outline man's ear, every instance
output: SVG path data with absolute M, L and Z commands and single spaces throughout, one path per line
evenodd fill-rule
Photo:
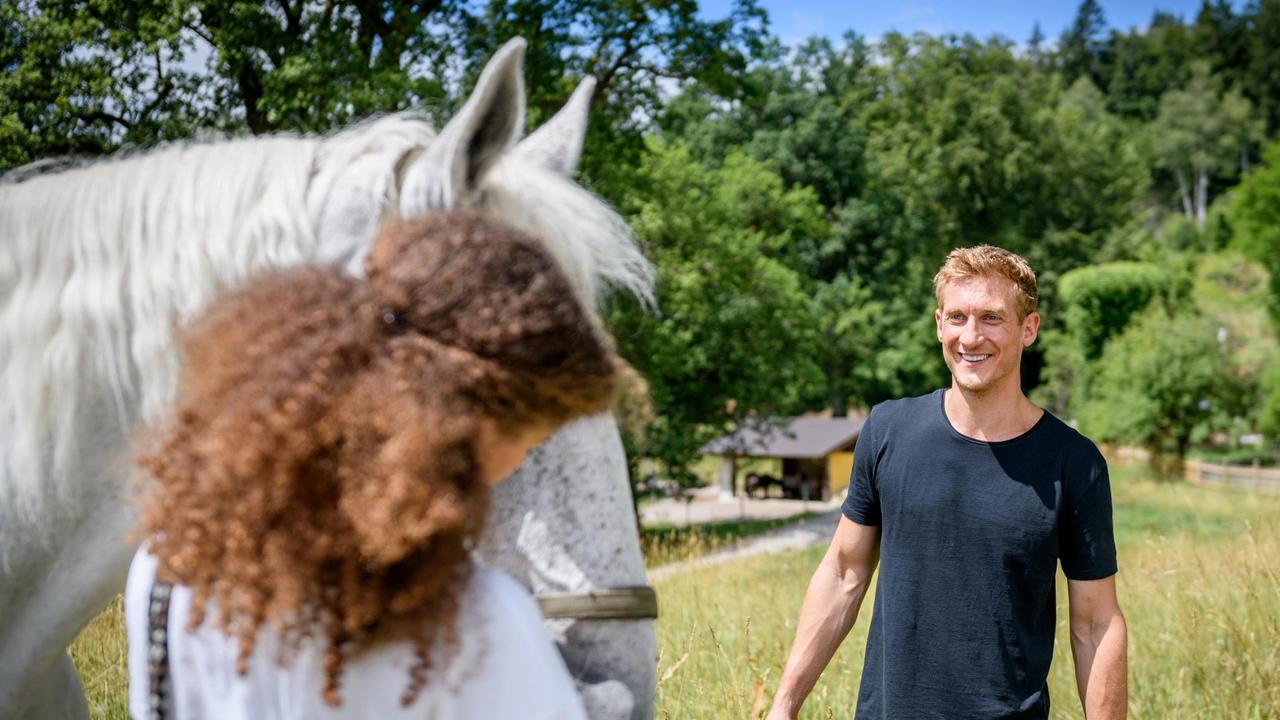
M 937 340 L 942 343 L 942 311 L 940 307 L 935 310 L 935 327 Z
M 1024 320 L 1023 325 L 1023 348 L 1029 347 L 1034 343 L 1038 336 L 1038 330 L 1041 318 L 1037 312 L 1030 312 Z

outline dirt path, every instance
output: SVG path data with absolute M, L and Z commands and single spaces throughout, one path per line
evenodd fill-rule
M 648 570 L 647 577 L 650 582 L 659 582 L 667 577 L 697 568 L 712 566 L 754 555 L 806 548 L 816 545 L 824 545 L 830 542 L 840 515 L 839 508 L 831 509 L 774 529 L 762 534 L 741 540 L 730 547 L 702 556 L 664 565 Z

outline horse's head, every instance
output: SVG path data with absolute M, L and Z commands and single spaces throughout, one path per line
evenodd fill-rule
M 476 205 L 546 241 L 587 299 L 595 300 L 605 286 L 621 287 L 647 299 L 652 280 L 651 269 L 639 251 L 624 220 L 607 205 L 572 181 L 582 152 L 594 82 L 589 76 L 581 83 L 563 108 L 527 138 L 519 139 L 524 123 L 525 95 L 521 71 L 525 42 L 517 37 L 502 47 L 484 69 L 471 96 L 435 139 L 403 168 L 398 204 L 401 215 L 411 215 L 437 209 Z
M 477 206 L 545 241 L 587 301 L 595 300 L 607 286 L 629 289 L 643 300 L 649 299 L 652 272 L 622 218 L 607 205 L 572 181 L 582 152 L 594 79 L 583 80 L 564 107 L 526 139 L 518 139 L 524 124 L 524 92 L 521 70 L 525 41 L 517 39 L 506 44 L 484 69 L 472 95 L 440 133 L 419 154 L 411 153 L 400 171 L 398 209 L 402 216 L 461 206 Z M 621 442 L 611 417 L 606 415 L 572 424 L 533 454 L 515 475 L 497 490 L 483 547 L 486 560 L 507 571 L 538 592 L 576 592 L 645 583 Z M 553 621 L 552 629 L 594 720 L 652 717 L 656 656 L 652 622 L 611 619 L 607 621 Z
M 320 259 L 337 260 L 357 274 L 379 222 L 389 216 L 410 216 L 437 210 L 477 207 L 544 240 L 587 301 L 595 301 L 606 286 L 626 289 L 647 301 L 653 275 L 620 215 L 572 180 L 581 157 L 594 78 L 585 78 L 562 109 L 527 138 L 519 138 L 525 122 L 525 93 L 521 67 L 526 43 L 518 37 L 505 44 L 484 68 L 470 97 L 437 135 L 423 122 L 401 115 L 382 118 L 326 139 L 318 152 L 319 171 L 308 200 L 317 223 Z

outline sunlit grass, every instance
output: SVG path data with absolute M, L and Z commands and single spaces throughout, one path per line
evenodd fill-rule
M 1205 489 L 1178 483 L 1157 483 L 1141 467 L 1116 470 L 1113 480 L 1120 561 L 1119 592 L 1130 630 L 1130 715 L 1135 718 L 1202 718 L 1210 720 L 1277 720 L 1280 711 L 1280 498 L 1224 488 Z M 823 548 L 777 555 L 763 555 L 675 574 L 657 583 L 663 613 L 657 624 L 660 651 L 657 717 L 667 719 L 759 718 L 766 711 L 792 636 L 802 595 Z M 87 689 L 93 718 L 126 718 L 125 644 L 118 600 L 79 636 L 71 653 Z M 806 704 L 803 718 L 848 718 L 854 707 L 870 610 L 870 598 L 860 619 Z M 1055 720 L 1081 717 L 1072 673 L 1066 623 L 1065 584 L 1060 577 L 1057 650 L 1050 682 Z M 700 555 L 760 528 L 727 526 L 717 533 L 658 533 L 648 542 L 655 560 L 675 560 Z
M 117 597 L 97 618 L 81 632 L 70 648 L 70 653 L 86 693 L 91 719 L 96 720 L 128 720 L 127 697 L 127 645 L 124 632 L 122 599 Z
M 666 525 L 652 525 L 642 528 L 641 543 L 646 565 L 651 568 L 674 562 L 691 559 L 729 548 L 740 542 L 812 516 L 812 511 L 787 518 L 725 521 L 681 527 Z
M 1202 718 L 1228 720 L 1280 718 L 1280 497 L 1156 482 L 1141 467 L 1118 469 L 1113 480 L 1121 571 L 1117 585 L 1130 630 L 1130 711 L 1134 718 Z M 664 613 L 657 623 L 660 649 L 658 717 L 676 719 L 759 718 L 766 711 L 789 646 L 803 592 L 823 548 L 774 556 L 759 556 L 668 577 L 657 585 Z M 849 718 L 855 705 L 871 604 L 869 597 L 859 621 L 818 684 L 801 716 L 805 718 Z M 1064 581 L 1060 576 L 1057 647 L 1050 683 L 1054 720 L 1081 717 L 1068 644 Z

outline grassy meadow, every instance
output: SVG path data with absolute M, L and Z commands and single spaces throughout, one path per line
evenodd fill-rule
M 1280 718 L 1280 497 L 1156 481 L 1144 466 L 1118 467 L 1112 476 L 1120 572 L 1118 586 L 1130 633 L 1130 717 L 1155 719 L 1182 718 L 1234 720 Z M 781 671 L 808 578 L 822 554 L 822 547 L 803 552 L 760 557 L 671 576 L 657 586 L 664 615 L 658 620 L 659 654 L 658 719 L 760 718 L 766 710 Z M 858 622 L 810 697 L 801 718 L 850 718 L 855 703 L 872 600 L 870 595 Z M 1050 681 L 1054 719 L 1081 718 L 1068 642 L 1065 581 L 1060 578 L 1056 656 Z
M 1130 716 L 1139 719 L 1280 720 L 1280 497 L 1157 481 L 1143 465 L 1116 468 L 1112 477 L 1120 561 L 1119 592 L 1130 630 Z M 814 550 L 756 557 L 672 575 L 657 585 L 663 610 L 657 626 L 660 651 L 657 717 L 663 720 L 715 720 L 762 717 L 775 687 L 807 581 L 823 551 Z M 92 718 L 125 718 L 125 647 L 118 601 L 81 634 L 71 652 L 88 692 Z M 849 718 L 854 707 L 871 602 L 869 597 L 859 621 L 811 696 L 802 718 Z M 1050 681 L 1055 720 L 1080 717 L 1067 638 L 1065 582 L 1060 581 L 1057 655 Z M 726 539 L 694 533 L 653 538 L 649 547 L 668 559 L 701 554 Z

